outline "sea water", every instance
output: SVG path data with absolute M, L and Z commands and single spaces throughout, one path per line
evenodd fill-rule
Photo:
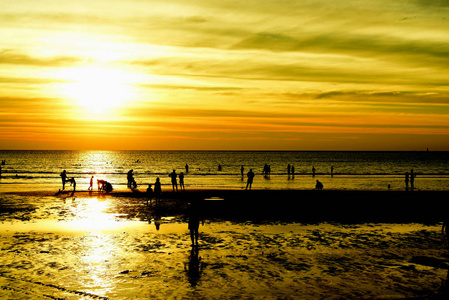
M 91 176 L 94 176 L 94 188 L 98 179 L 110 181 L 115 189 L 127 189 L 127 172 L 132 169 L 139 189 L 146 189 L 147 185 L 154 182 L 158 176 L 162 183 L 163 190 L 171 190 L 171 178 L 167 175 L 174 170 L 185 173 L 185 188 L 226 188 L 243 189 L 246 185 L 246 174 L 251 168 L 256 175 L 252 188 L 261 189 L 313 189 L 317 180 L 321 181 L 326 189 L 351 190 L 387 190 L 389 185 L 391 190 L 400 190 L 405 188 L 405 172 L 409 172 L 413 169 L 416 175 L 415 188 L 421 190 L 449 190 L 449 152 L 398 152 L 304 151 L 24 151 L 6 151 L 0 151 L 0 160 L 6 162 L 2 167 L 2 176 L 0 180 L 0 192 L 39 190 L 57 190 L 62 187 L 60 173 L 65 169 L 69 178 L 75 178 L 78 190 L 84 190 L 88 188 Z M 270 176 L 262 176 L 264 164 L 269 165 L 271 170 Z M 294 166 L 294 175 L 289 176 L 287 166 Z M 244 166 L 244 177 L 241 176 L 241 166 Z M 311 172 L 315 167 L 315 177 Z M 69 182 L 65 187 L 70 189 Z

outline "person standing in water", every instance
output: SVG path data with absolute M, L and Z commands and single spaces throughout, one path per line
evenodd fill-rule
M 169 174 L 169 177 L 171 177 L 171 179 L 173 191 L 175 191 L 175 187 L 177 192 L 178 190 L 177 179 L 177 175 L 175 170 L 173 170 L 173 172 Z
M 62 190 L 66 189 L 65 188 L 65 184 L 67 180 L 67 177 L 66 170 L 62 170 L 64 171 L 60 174 L 62 182 Z
M 160 179 L 158 176 L 154 185 L 154 197 L 156 205 L 158 205 L 161 195 L 161 186 Z
M 182 171 L 179 175 L 179 182 L 181 191 L 183 191 L 184 190 L 185 192 L 184 180 L 184 174 Z
M 249 189 L 247 188 L 249 187 L 250 191 L 252 186 L 253 180 L 253 179 L 255 176 L 255 175 L 251 168 L 250 170 L 247 174 L 247 184 L 245 190 Z
M 90 180 L 90 185 L 88 189 L 90 191 L 94 190 L 93 189 L 94 176 L 92 176 Z

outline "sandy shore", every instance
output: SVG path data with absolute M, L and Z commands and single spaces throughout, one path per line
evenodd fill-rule
M 126 190 L 103 194 L 95 192 L 58 193 L 53 191 L 0 194 L 0 246 L 2 260 L 0 266 L 0 299 L 271 299 L 447 299 L 447 282 L 449 259 L 446 242 L 441 233 L 442 205 L 449 194 L 442 192 L 405 192 L 333 191 L 211 190 L 203 189 L 181 193 L 165 192 L 159 207 L 145 205 L 145 196 L 143 192 Z M 188 201 L 203 200 L 205 224 L 200 229 L 200 244 L 197 251 L 192 253 L 190 238 L 184 216 Z

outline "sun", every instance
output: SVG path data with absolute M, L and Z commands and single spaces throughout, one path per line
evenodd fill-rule
M 76 102 L 76 104 L 85 108 L 89 111 L 95 113 L 100 113 L 105 112 L 115 107 L 119 107 L 125 105 L 126 101 L 131 99 L 133 94 L 132 87 L 132 75 L 119 69 L 99 68 L 77 68 L 68 70 L 66 77 L 67 82 L 63 86 L 62 91 L 65 97 Z

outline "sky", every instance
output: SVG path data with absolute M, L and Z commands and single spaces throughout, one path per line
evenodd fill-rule
M 302 0 L 247 0 L 243 1 L 187 0 L 159 1 L 137 0 L 39 0 L 0 0 L 0 149 L 151 150 L 427 150 L 449 151 L 449 0 L 375 0 L 318 1 Z

